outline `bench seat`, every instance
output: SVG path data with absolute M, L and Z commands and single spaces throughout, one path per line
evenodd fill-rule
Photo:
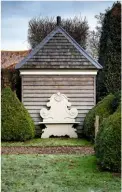
M 48 122 L 44 121 L 46 122 L 39 122 L 35 125 L 46 124 L 80 124 L 80 122 Z

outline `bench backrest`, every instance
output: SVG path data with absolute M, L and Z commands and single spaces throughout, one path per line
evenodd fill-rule
M 59 92 L 57 94 L 53 94 L 49 99 L 50 100 L 47 104 L 47 107 L 51 107 L 50 108 L 49 110 L 45 108 L 42 108 L 40 111 L 40 115 L 43 119 L 43 122 L 52 122 L 50 123 L 55 122 L 53 123 L 58 122 L 62 123 L 67 122 L 75 122 L 75 119 L 78 114 L 78 112 L 76 108 L 71 108 L 71 104 L 72 103 L 68 102 L 68 97 L 67 99 L 66 95 L 62 94 Z

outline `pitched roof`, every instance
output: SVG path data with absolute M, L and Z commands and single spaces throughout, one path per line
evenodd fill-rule
M 73 38 L 60 26 L 56 26 L 56 28 L 50 33 L 31 51 L 29 55 L 16 65 L 15 69 L 24 68 L 72 68 L 86 68 L 95 68 L 100 69 L 103 67 L 89 55 Z

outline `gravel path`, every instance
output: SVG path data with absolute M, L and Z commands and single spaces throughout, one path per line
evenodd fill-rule
M 93 147 L 73 147 L 63 146 L 65 147 L 61 146 L 63 147 L 2 147 L 1 152 L 1 154 L 94 154 L 94 150 Z

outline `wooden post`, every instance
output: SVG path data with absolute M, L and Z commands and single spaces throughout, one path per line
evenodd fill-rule
M 96 116 L 95 119 L 95 140 L 99 129 L 99 116 Z

